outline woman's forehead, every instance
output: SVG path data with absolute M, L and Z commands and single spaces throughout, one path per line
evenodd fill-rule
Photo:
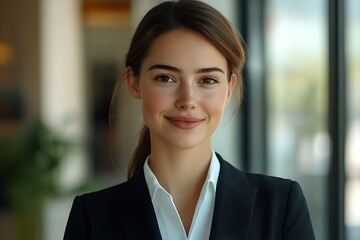
M 186 29 L 175 29 L 177 30 L 172 30 L 161 35 L 151 44 L 147 55 L 143 62 L 143 64 L 147 66 L 155 64 L 160 64 L 174 66 L 178 68 L 200 68 L 217 67 L 226 70 L 227 68 L 227 62 L 223 54 L 206 38 L 201 34 L 192 30 Z

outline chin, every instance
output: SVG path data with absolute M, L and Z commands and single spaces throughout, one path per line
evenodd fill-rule
M 206 145 L 206 139 L 202 140 L 191 138 L 192 139 L 178 139 L 174 141 L 168 142 L 175 148 L 177 148 L 181 150 L 186 150 L 195 149 L 193 148 L 204 146 L 205 143 Z

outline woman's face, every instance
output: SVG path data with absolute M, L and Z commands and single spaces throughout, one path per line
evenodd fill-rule
M 134 77 L 131 72 L 126 78 L 131 94 L 136 98 L 141 99 L 144 122 L 150 130 L 151 141 L 152 145 L 170 148 L 190 149 L 199 146 L 211 146 L 211 137 L 221 121 L 225 107 L 229 100 L 233 89 L 237 80 L 234 74 L 228 82 L 228 68 L 226 59 L 208 40 L 198 33 L 185 29 L 178 29 L 167 32 L 156 39 L 151 46 L 146 57 L 142 63 L 139 78 Z

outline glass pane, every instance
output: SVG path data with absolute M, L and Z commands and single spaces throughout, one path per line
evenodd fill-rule
M 360 2 L 357 0 L 348 0 L 346 3 L 346 39 L 347 73 L 347 82 L 348 90 L 347 94 L 348 98 L 348 128 L 346 140 L 346 173 L 347 179 L 345 193 L 345 221 L 348 240 L 360 239 L 360 147 L 360 94 L 359 96 L 360 88 L 360 6 Z
M 327 0 L 268 0 L 266 7 L 266 43 L 267 89 L 268 116 L 267 120 L 268 174 L 294 179 L 300 183 L 307 200 L 317 240 L 327 240 L 327 214 L 327 180 L 329 160 L 329 141 L 327 121 L 327 107 L 328 103 L 327 94 L 328 89 L 327 80 L 328 41 L 327 34 Z

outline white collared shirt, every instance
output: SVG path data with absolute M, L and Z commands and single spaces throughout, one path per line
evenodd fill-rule
M 165 240 L 196 240 L 209 239 L 213 214 L 214 209 L 216 188 L 220 170 L 220 163 L 214 151 L 212 151 L 212 156 L 207 176 L 201 191 L 196 207 L 189 232 L 189 235 L 187 236 L 179 214 L 173 201 L 172 197 L 160 184 L 148 165 L 149 157 L 147 159 L 144 165 L 144 172 L 146 183 L 148 187 L 155 212 L 162 239 Z

